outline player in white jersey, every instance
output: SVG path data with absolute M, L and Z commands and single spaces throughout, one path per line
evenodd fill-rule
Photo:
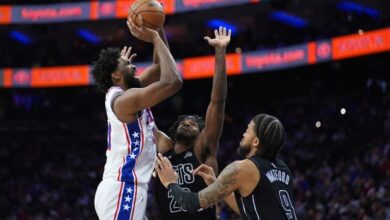
M 131 48 L 124 47 L 120 53 L 118 49 L 109 48 L 101 51 L 98 61 L 94 63 L 93 75 L 100 88 L 106 92 L 105 108 L 107 113 L 108 123 L 107 141 L 108 145 L 106 153 L 107 159 L 104 170 L 103 179 L 97 189 L 95 197 L 95 207 L 98 217 L 102 220 L 141 219 L 145 218 L 145 214 L 148 184 L 154 167 L 154 160 L 156 153 L 156 149 L 153 131 L 155 127 L 153 116 L 149 108 L 176 93 L 181 87 L 182 81 L 177 71 L 175 62 L 165 43 L 166 39 L 163 30 L 157 32 L 142 26 L 142 19 L 138 17 L 141 27 L 136 27 L 133 22 L 128 23 L 131 34 L 139 39 L 153 44 L 154 48 L 153 64 L 144 71 L 139 77 L 135 77 L 136 67 L 132 64 L 135 54 L 131 54 Z

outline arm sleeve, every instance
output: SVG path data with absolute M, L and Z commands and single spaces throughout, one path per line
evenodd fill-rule
M 176 183 L 172 183 L 168 185 L 168 188 L 175 200 L 182 208 L 187 210 L 190 213 L 196 213 L 198 209 L 200 209 L 198 194 L 199 193 L 188 192 L 184 190 Z

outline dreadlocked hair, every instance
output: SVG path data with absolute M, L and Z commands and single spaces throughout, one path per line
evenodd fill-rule
M 204 126 L 205 128 L 205 123 L 202 117 L 197 115 L 181 115 L 177 117 L 177 119 L 171 126 L 168 130 L 168 133 L 171 139 L 171 140 L 175 141 L 175 135 L 176 131 L 179 126 L 180 122 L 184 120 L 185 119 L 190 118 L 196 122 L 199 128 L 199 131 L 203 130 Z
M 262 157 L 268 159 L 275 160 L 282 147 L 284 146 L 285 140 L 285 132 L 283 126 L 279 120 L 275 117 L 270 115 L 264 114 L 259 114 L 252 119 L 255 124 L 255 129 L 257 136 L 260 140 L 261 148 L 258 154 Z
M 92 73 L 95 80 L 99 87 L 106 93 L 108 89 L 113 86 L 112 78 L 111 77 L 111 73 L 112 73 L 116 70 L 119 63 L 118 60 L 120 56 L 120 53 L 118 48 L 112 48 L 108 47 L 110 48 L 104 49 L 99 53 L 99 57 L 97 61 L 93 63 L 93 69 Z

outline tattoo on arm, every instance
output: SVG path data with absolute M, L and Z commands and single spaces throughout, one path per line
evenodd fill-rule
M 199 195 L 199 202 L 201 207 L 207 207 L 221 200 L 222 200 L 231 193 L 237 189 L 236 185 L 238 181 L 237 175 L 239 171 L 237 164 L 234 162 L 226 167 L 221 173 L 218 177 L 218 179 L 212 184 L 206 188 L 199 192 L 198 197 Z

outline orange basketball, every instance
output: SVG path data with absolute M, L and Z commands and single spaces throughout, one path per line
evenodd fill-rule
M 137 19 L 136 19 L 138 15 L 141 15 L 143 19 L 144 26 L 157 30 L 161 28 L 164 24 L 165 20 L 165 15 L 162 4 L 156 0 L 136 0 L 131 6 L 128 12 L 128 19 L 133 21 L 139 27 L 139 23 Z

